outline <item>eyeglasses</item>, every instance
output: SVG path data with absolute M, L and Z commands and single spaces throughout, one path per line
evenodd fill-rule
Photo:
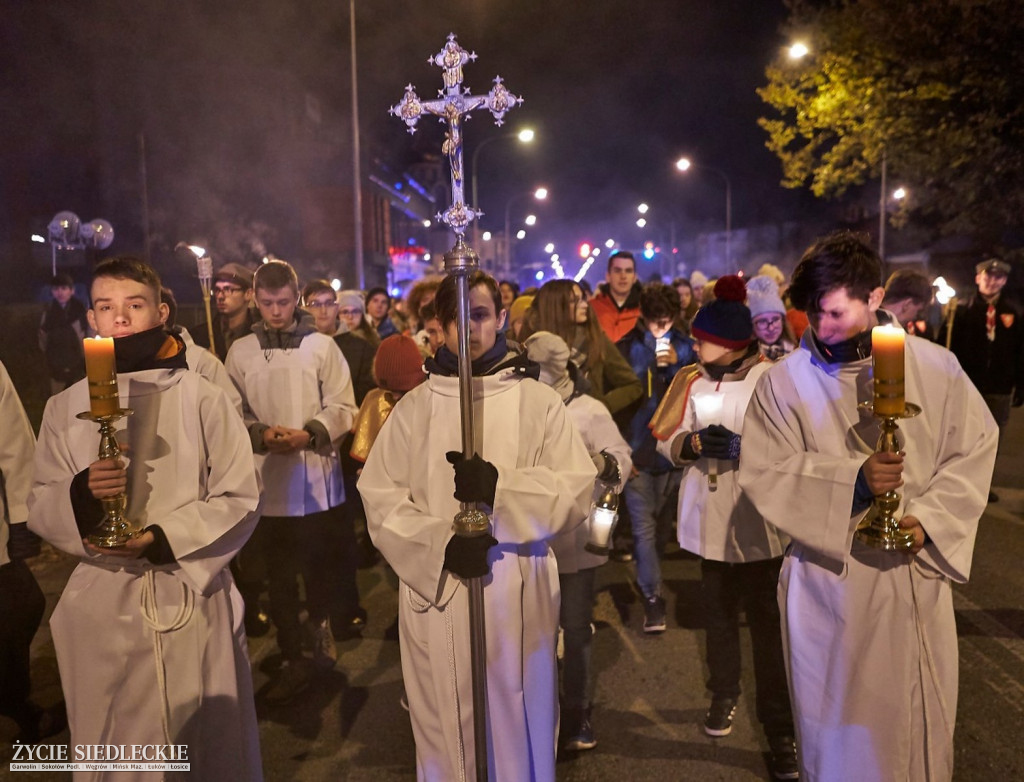
M 340 315 L 348 317 L 352 317 L 361 316 L 364 312 L 360 309 L 347 309 L 338 310 Z
M 234 286 L 215 286 L 213 290 L 213 295 L 231 295 L 243 292 L 243 288 Z
M 307 309 L 324 309 L 336 307 L 338 306 L 337 302 L 331 301 L 311 301 L 306 304 Z
M 783 319 L 781 316 L 776 315 L 769 318 L 754 318 L 754 324 L 764 328 L 777 326 L 781 324 Z

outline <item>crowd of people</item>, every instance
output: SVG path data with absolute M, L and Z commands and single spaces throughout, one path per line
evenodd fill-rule
M 648 635 L 667 629 L 660 560 L 669 535 L 700 560 L 709 696 L 702 729 L 716 739 L 730 734 L 740 695 L 740 612 L 744 610 L 752 637 L 757 709 L 775 779 L 847 779 L 949 779 L 952 775 L 957 650 L 950 584 L 968 579 L 977 523 L 988 501 L 999 433 L 1024 397 L 1024 323 L 1020 306 L 1002 294 L 1011 266 L 997 257 L 977 264 L 977 293 L 931 318 L 932 283 L 920 272 L 895 272 L 883 286 L 881 260 L 861 238 L 843 231 L 821 238 L 802 255 L 790 278 L 768 263 L 749 279 L 735 275 L 641 282 L 631 253 L 614 252 L 595 294 L 582 282 L 559 278 L 527 291 L 476 271 L 469 278 L 469 348 L 478 416 L 473 454 L 461 450 L 456 279 L 422 279 L 398 302 L 384 288 L 336 291 L 325 279 L 300 282 L 291 264 L 273 260 L 254 270 L 228 262 L 213 275 L 213 319 L 188 330 L 178 323 L 174 297 L 151 266 L 132 256 L 114 256 L 95 267 L 88 307 L 71 295 L 72 279 L 58 274 L 39 334 L 53 391 L 36 441 L 5 370 L 0 372 L 0 404 L 13 428 L 0 453 L 6 516 L 0 531 L 1 711 L 17 720 L 24 742 L 62 730 L 63 715 L 37 708 L 31 700 L 28 645 L 42 617 L 41 594 L 23 561 L 39 550 L 36 535 L 79 560 L 51 621 L 73 742 L 94 744 L 187 744 L 199 778 L 261 779 L 258 734 L 245 639 L 275 630 L 281 661 L 264 696 L 269 704 L 291 703 L 338 662 L 337 640 L 359 633 L 368 620 L 355 581 L 359 561 L 379 555 L 396 574 L 402 672 L 421 780 L 472 779 L 475 746 L 467 583 L 483 578 L 486 642 L 490 778 L 554 780 L 556 753 L 596 747 L 591 646 L 595 575 L 609 555 L 589 541 L 591 512 L 599 496 L 621 493 L 620 525 L 611 554 L 633 562 Z M 877 422 L 862 404 L 871 399 L 871 328 L 889 322 L 906 329 L 906 398 L 919 401 L 923 413 L 900 424 L 913 445 L 906 453 L 876 453 Z M 119 399 L 134 414 L 119 424 L 124 455 L 97 457 L 96 424 L 76 416 L 91 405 L 82 338 L 113 337 Z M 901 491 L 900 526 L 914 542 L 906 551 L 873 550 L 854 537 L 880 494 Z M 88 541 L 108 499 L 124 494 L 138 534 L 114 549 Z M 490 517 L 488 534 L 462 537 L 451 528 L 461 504 L 473 503 Z

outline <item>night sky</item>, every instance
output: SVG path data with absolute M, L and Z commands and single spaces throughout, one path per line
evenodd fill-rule
M 348 2 L 225 0 L 140 3 L 135 0 L 8 0 L 0 57 L 5 77 L 0 96 L 7 118 L 3 171 L 4 232 L 29 222 L 39 231 L 59 209 L 75 209 L 84 220 L 101 215 L 113 222 L 119 238 L 112 250 L 125 251 L 140 240 L 138 144 L 144 138 L 154 250 L 165 252 L 184 236 L 207 240 L 225 257 L 254 244 L 287 258 L 298 229 L 288 211 L 306 184 L 347 177 L 351 142 Z M 764 109 L 754 90 L 764 83 L 764 67 L 786 42 L 779 35 L 786 13 L 781 0 L 721 0 L 715 3 L 648 0 L 617 2 L 358 0 L 359 99 L 364 157 L 381 160 L 399 171 L 424 151 L 438 153 L 443 127 L 426 119 L 414 138 L 387 111 L 410 81 L 425 98 L 441 87 L 441 70 L 426 63 L 452 32 L 480 58 L 465 68 L 465 85 L 482 94 L 496 74 L 526 100 L 499 129 L 485 113 L 465 127 L 466 166 L 478 142 L 529 125 L 538 135 L 529 149 L 511 140 L 493 143 L 479 156 L 483 228 L 500 229 L 507 199 L 543 183 L 551 190 L 551 202 L 537 209 L 539 233 L 563 246 L 589 236 L 637 243 L 635 204 L 650 203 L 649 220 L 663 240 L 672 220 L 680 236 L 724 227 L 724 185 L 708 170 L 679 174 L 672 165 L 681 154 L 724 171 L 733 180 L 733 227 L 798 218 L 809 209 L 810 197 L 780 188 L 780 168 L 755 121 Z M 313 114 L 319 121 L 312 137 L 302 124 Z M 18 253 L 20 237 L 3 237 Z M 95 191 L 105 194 L 102 204 L 89 199 Z

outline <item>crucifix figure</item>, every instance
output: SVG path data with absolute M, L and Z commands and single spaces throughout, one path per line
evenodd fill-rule
M 403 99 L 390 109 L 390 113 L 401 118 L 414 134 L 420 116 L 427 114 L 438 116 L 440 121 L 447 124 L 442 151 L 448 159 L 452 185 L 452 202 L 449 208 L 437 217 L 451 227 L 458 236 L 463 236 L 467 225 L 483 213 L 465 204 L 463 188 L 462 141 L 462 121 L 469 118 L 474 110 L 484 108 L 491 112 L 498 126 L 502 125 L 505 113 L 521 103 L 523 99 L 512 94 L 504 84 L 500 76 L 495 78 L 491 90 L 485 95 L 471 95 L 469 89 L 462 86 L 464 63 L 476 59 L 477 55 L 467 51 L 458 44 L 454 34 L 449 34 L 446 45 L 427 61 L 442 68 L 444 89 L 438 91 L 438 97 L 433 100 L 422 101 L 411 84 L 407 85 Z

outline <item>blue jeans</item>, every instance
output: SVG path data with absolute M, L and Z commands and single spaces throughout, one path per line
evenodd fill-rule
M 624 492 L 625 501 L 629 512 L 633 537 L 638 584 L 645 598 L 649 599 L 661 593 L 661 571 L 657 545 L 657 531 L 658 519 L 674 489 L 679 485 L 682 473 L 677 470 L 655 473 L 641 471 L 627 482 Z
M 595 576 L 597 567 L 580 570 L 575 573 L 560 573 L 559 578 L 561 593 L 560 622 L 563 632 L 564 655 L 563 660 L 563 706 L 567 709 L 585 709 L 590 707 L 593 686 L 590 668 L 592 639 L 591 627 L 593 608 Z

